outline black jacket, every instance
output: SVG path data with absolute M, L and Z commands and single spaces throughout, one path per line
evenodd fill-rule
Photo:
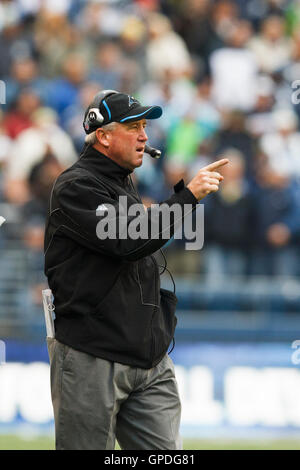
M 71 167 L 62 173 L 55 182 L 51 197 L 45 235 L 45 273 L 54 296 L 55 312 L 55 336 L 57 340 L 76 349 L 105 359 L 143 368 L 151 368 L 159 362 L 166 352 L 174 334 L 176 319 L 174 314 L 177 300 L 175 295 L 169 291 L 160 288 L 159 268 L 153 254 L 168 241 L 160 236 L 156 239 L 110 239 L 102 240 L 97 237 L 96 228 L 100 218 L 96 213 L 96 209 L 103 204 L 113 204 L 117 209 L 120 196 L 127 196 L 128 209 L 132 204 L 142 203 L 132 183 L 130 176 L 131 171 L 123 168 L 91 147 L 87 147 L 80 159 Z M 169 205 L 175 203 L 197 205 L 197 200 L 181 180 L 175 187 L 175 192 L 165 203 Z M 116 226 L 123 215 L 117 212 L 116 219 Z M 149 220 L 151 211 L 148 209 L 144 216 Z M 172 238 L 174 221 L 172 220 L 170 235 Z

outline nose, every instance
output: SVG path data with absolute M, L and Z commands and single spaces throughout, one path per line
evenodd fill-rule
M 139 134 L 139 140 L 145 142 L 148 140 L 148 136 L 147 135 L 144 127 L 142 127 Z

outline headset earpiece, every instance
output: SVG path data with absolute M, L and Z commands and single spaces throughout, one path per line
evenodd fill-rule
M 88 115 L 87 117 L 91 124 L 92 123 L 97 123 L 101 124 L 104 120 L 104 119 L 98 108 L 91 108 L 88 113 Z
M 104 122 L 105 117 L 101 114 L 100 109 L 103 100 L 109 96 L 110 96 L 119 92 L 112 90 L 104 90 L 98 93 L 97 93 L 92 102 L 84 120 L 83 126 L 86 132 L 90 130 L 90 128 L 93 128 L 100 125 Z

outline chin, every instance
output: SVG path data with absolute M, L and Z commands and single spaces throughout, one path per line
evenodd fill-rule
M 140 167 L 142 165 L 143 161 L 142 157 L 141 159 L 138 159 L 135 164 L 134 167 L 135 168 Z

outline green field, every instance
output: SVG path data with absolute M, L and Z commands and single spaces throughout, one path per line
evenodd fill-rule
M 186 439 L 184 442 L 184 449 L 187 450 L 300 450 L 300 440 L 293 439 L 285 440 L 271 440 L 267 441 L 263 440 L 222 440 L 218 439 L 214 440 L 206 440 Z M 54 450 L 54 442 L 52 438 L 46 437 L 41 437 L 29 439 L 20 437 L 13 435 L 0 435 L 0 450 Z

